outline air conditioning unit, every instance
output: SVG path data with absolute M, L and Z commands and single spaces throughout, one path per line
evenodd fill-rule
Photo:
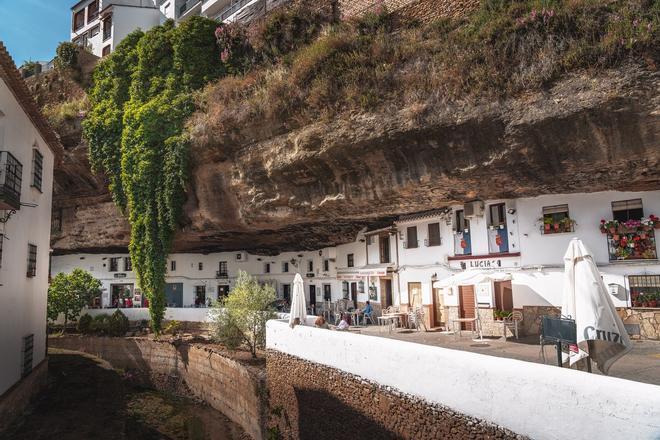
M 235 258 L 237 262 L 243 262 L 247 261 L 248 257 L 248 256 L 247 252 L 243 251 L 242 252 L 238 252 L 235 254 Z
M 480 217 L 484 215 L 484 202 L 480 200 L 469 202 L 464 204 L 464 214 L 466 218 Z

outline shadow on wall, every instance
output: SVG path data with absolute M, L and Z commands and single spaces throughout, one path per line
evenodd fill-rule
M 295 388 L 295 393 L 299 410 L 298 421 L 299 425 L 298 430 L 300 440 L 320 440 L 324 439 L 333 440 L 344 439 L 348 440 L 361 439 L 399 439 L 397 435 L 355 409 L 325 391 Z M 370 405 L 374 402 L 365 402 Z

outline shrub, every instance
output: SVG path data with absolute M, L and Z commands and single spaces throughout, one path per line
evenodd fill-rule
M 94 317 L 90 327 L 91 331 L 101 336 L 109 334 L 110 322 L 110 315 L 106 314 L 99 314 Z
M 71 42 L 63 42 L 58 45 L 56 52 L 56 56 L 54 62 L 56 68 L 61 70 L 62 69 L 69 69 L 78 70 L 78 56 L 79 46 Z
M 128 332 L 130 324 L 128 319 L 124 313 L 120 310 L 116 310 L 109 318 L 108 327 L 108 335 L 117 337 L 124 336 Z
M 89 304 L 94 297 L 100 293 L 101 282 L 86 271 L 78 268 L 73 270 L 70 274 L 62 273 L 57 274 L 52 280 L 48 290 L 47 305 L 47 318 L 52 321 L 56 321 L 62 315 L 64 319 L 64 330 L 65 332 L 68 322 L 75 320 L 80 314 L 82 309 Z
M 83 118 L 89 109 L 89 102 L 86 96 L 79 99 L 75 99 L 57 104 L 46 104 L 42 109 L 43 114 L 44 114 L 53 127 L 61 127 L 64 123 L 74 121 Z
M 239 271 L 238 279 L 234 287 L 221 304 L 214 304 L 211 314 L 214 338 L 231 349 L 236 349 L 242 344 L 246 345 L 253 357 L 256 357 L 257 350 L 265 346 L 266 321 L 277 317 L 272 305 L 276 298 L 276 294 L 273 287 L 269 285 L 260 285 L 256 279 L 245 272 Z
M 79 318 L 77 326 L 77 330 L 82 334 L 88 334 L 92 333 L 92 328 L 93 318 L 88 314 L 84 314 Z
M 164 333 L 168 334 L 175 335 L 181 332 L 182 328 L 183 328 L 182 323 L 176 320 L 172 320 L 167 323 L 164 329 Z

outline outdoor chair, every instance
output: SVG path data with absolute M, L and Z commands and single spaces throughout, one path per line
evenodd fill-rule
M 367 320 L 371 322 L 372 325 L 376 324 L 375 323 L 373 317 L 373 311 L 370 313 L 364 313 L 362 318 L 365 325 L 367 325 Z
M 425 331 L 428 331 L 425 324 L 424 319 L 424 312 L 421 306 L 415 306 L 408 314 L 409 325 L 414 327 L 418 332 L 420 329 L 420 325 L 423 326 Z
M 522 322 L 523 318 L 522 312 L 516 310 L 503 319 L 503 331 L 505 342 L 507 339 L 507 328 L 511 328 L 516 339 L 520 338 L 519 337 L 518 329 L 519 325 L 519 322 Z

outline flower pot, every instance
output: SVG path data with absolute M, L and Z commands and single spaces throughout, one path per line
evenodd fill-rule
M 656 300 L 652 300 L 650 301 L 649 302 L 649 307 L 654 308 L 657 306 L 657 302 Z
M 613 233 L 617 232 L 616 228 L 614 227 L 610 227 L 609 230 L 610 233 L 615 234 Z
M 615 234 L 612 236 L 613 240 L 618 241 L 620 237 L 618 234 Z
M 550 231 L 551 227 L 551 225 L 549 224 L 544 224 L 544 230 L 546 231 Z
M 633 300 L 632 303 L 633 303 L 633 307 L 639 307 L 641 306 L 641 302 L 637 300 Z
M 645 308 L 649 307 L 649 306 L 648 302 L 642 302 L 641 306 Z

